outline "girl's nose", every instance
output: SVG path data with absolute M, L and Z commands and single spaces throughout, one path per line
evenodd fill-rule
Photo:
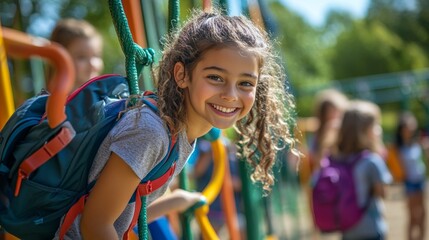
M 224 90 L 222 94 L 221 93 L 221 98 L 229 102 L 236 101 L 238 98 L 238 94 L 236 88 L 233 86 L 226 86 Z

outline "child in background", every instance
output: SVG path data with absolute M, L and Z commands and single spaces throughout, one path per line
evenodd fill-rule
M 88 181 L 98 179 L 87 200 L 82 213 L 75 221 L 66 234 L 66 239 L 115 239 L 122 238 L 130 223 L 134 208 L 130 200 L 138 184 L 163 157 L 167 153 L 170 135 L 177 135 L 178 158 L 176 163 L 175 176 L 181 171 L 193 149 L 197 138 L 202 136 L 214 127 L 222 129 L 234 126 L 242 137 L 239 150 L 241 154 L 249 163 L 253 170 L 252 179 L 261 183 L 265 190 L 269 191 L 274 181 L 272 170 L 277 150 L 282 147 L 279 143 L 287 143 L 294 147 L 295 140 L 291 136 L 291 122 L 293 116 L 294 104 L 292 95 L 285 91 L 285 76 L 279 58 L 275 55 L 268 36 L 245 17 L 236 17 L 224 16 L 216 11 L 210 13 L 196 12 L 181 29 L 173 33 L 165 46 L 164 52 L 156 73 L 159 116 L 144 105 L 128 109 L 107 136 L 101 145 L 93 164 Z M 165 192 L 169 184 L 165 184 L 147 197 L 149 205 Z M 186 204 L 181 206 L 183 210 L 200 200 L 199 193 L 188 197 Z M 165 214 L 176 206 L 168 203 L 163 210 Z
M 404 174 L 404 183 L 407 201 L 408 217 L 407 239 L 412 240 L 421 240 L 425 239 L 426 209 L 424 201 L 426 174 L 426 167 L 424 163 L 424 152 L 419 141 L 417 120 L 413 114 L 409 112 L 405 112 L 400 115 L 396 133 L 396 149 L 399 154 L 399 158 Z
M 330 154 L 335 144 L 338 131 L 340 126 L 343 113 L 348 103 L 348 99 L 341 91 L 334 89 L 325 89 L 318 92 L 315 98 L 315 105 L 314 114 L 317 121 L 317 127 L 312 139 L 310 140 L 307 161 L 302 164 L 303 168 L 301 171 L 301 178 L 306 185 L 305 185 L 310 209 L 312 205 L 312 193 L 308 185 L 311 175 L 320 168 L 320 162 L 322 158 Z M 312 233 L 314 239 L 319 239 L 319 232 L 314 228 Z
M 103 40 L 101 36 L 98 32 L 91 24 L 84 20 L 72 19 L 65 19 L 58 21 L 52 32 L 50 40 L 63 46 L 69 53 L 74 63 L 76 75 L 75 84 L 75 89 L 87 81 L 96 76 L 100 75 L 103 69 L 104 65 L 102 58 Z
M 358 161 L 353 170 L 353 175 L 356 188 L 357 200 L 359 205 L 368 208 L 361 219 L 356 225 L 342 233 L 342 240 L 380 240 L 385 239 L 387 228 L 387 224 L 383 214 L 383 210 L 382 199 L 385 195 L 385 185 L 391 182 L 392 178 L 382 158 L 379 154 L 379 147 L 382 141 L 382 130 L 380 124 L 380 110 L 378 106 L 370 102 L 357 100 L 353 100 L 345 111 L 339 131 L 335 154 L 334 152 L 335 159 L 353 159 L 349 156 L 353 156 L 368 149 L 370 153 Z
M 319 92 L 316 97 L 315 115 L 318 120 L 318 127 L 314 135 L 314 138 L 310 145 L 309 153 L 310 161 L 310 172 L 313 172 L 320 167 L 320 161 L 323 157 L 328 155 L 335 143 L 343 112 L 348 103 L 347 97 L 339 91 L 335 89 L 326 89 Z

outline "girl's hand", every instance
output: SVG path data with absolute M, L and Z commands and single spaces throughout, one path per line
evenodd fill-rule
M 179 212 L 183 212 L 185 211 L 197 203 L 201 201 L 205 201 L 205 197 L 199 192 L 191 192 L 181 189 L 176 189 L 170 194 L 173 196 L 171 196 L 174 200 L 175 209 Z
M 199 202 L 206 201 L 204 196 L 198 192 L 192 192 L 186 191 L 182 189 L 175 189 L 170 193 L 164 195 L 157 199 L 148 206 L 147 210 L 148 218 L 148 222 L 152 221 L 159 217 L 171 212 L 180 212 L 180 213 L 185 211 Z

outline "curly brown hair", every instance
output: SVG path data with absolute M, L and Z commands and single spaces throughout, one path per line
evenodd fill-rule
M 266 32 L 259 29 L 248 19 L 242 16 L 229 16 L 223 15 L 217 10 L 208 13 L 195 11 L 182 28 L 170 34 L 165 40 L 162 58 L 155 72 L 155 78 L 157 82 L 157 92 L 159 97 L 158 106 L 161 118 L 174 129 L 172 134 L 176 134 L 186 128 L 186 115 L 184 90 L 178 87 L 174 79 L 173 70 L 175 63 L 180 62 L 184 64 L 186 72 L 191 76 L 192 71 L 203 55 L 210 49 L 222 47 L 233 47 L 247 52 L 251 51 L 259 58 L 259 77 L 256 92 L 255 103 L 248 115 L 237 123 L 235 128 L 240 136 L 238 143 L 240 155 L 253 167 L 252 180 L 261 182 L 265 190 L 269 190 L 274 182 L 272 170 L 276 157 L 276 152 L 287 145 L 294 147 L 295 140 L 291 134 L 295 125 L 294 116 L 295 104 L 292 95 L 286 91 L 286 77 L 280 60 L 270 43 L 270 39 Z

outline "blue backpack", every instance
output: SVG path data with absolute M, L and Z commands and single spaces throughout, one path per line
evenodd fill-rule
M 67 119 L 64 123 L 53 129 L 49 127 L 45 116 L 46 102 L 49 94 L 43 93 L 28 100 L 15 111 L 0 133 L 0 226 L 10 233 L 22 239 L 52 239 L 60 224 L 62 216 L 66 215 L 59 234 L 64 235 L 74 219 L 83 208 L 83 204 L 89 191 L 94 183 L 88 184 L 88 174 L 98 149 L 104 138 L 121 117 L 120 112 L 126 109 L 126 100 L 129 94 L 127 79 L 118 75 L 105 75 L 91 80 L 75 91 L 68 98 L 65 111 Z M 174 172 L 175 163 L 177 156 L 176 141 L 173 137 L 170 141 L 169 152 L 161 163 L 154 167 L 142 182 L 131 200 L 136 202 L 136 212 L 129 230 L 136 224 L 140 210 L 144 211 L 140 197 L 151 193 L 164 184 Z M 142 98 L 143 102 L 156 112 L 156 95 L 147 91 Z
M 313 175 L 312 200 L 312 209 L 315 225 L 323 232 L 344 231 L 354 226 L 363 216 L 367 208 L 369 201 L 362 207 L 358 203 L 356 189 L 356 185 L 353 172 L 356 164 L 368 155 L 368 151 L 364 151 L 341 161 L 332 157 L 326 157 L 321 160 L 321 168 Z

